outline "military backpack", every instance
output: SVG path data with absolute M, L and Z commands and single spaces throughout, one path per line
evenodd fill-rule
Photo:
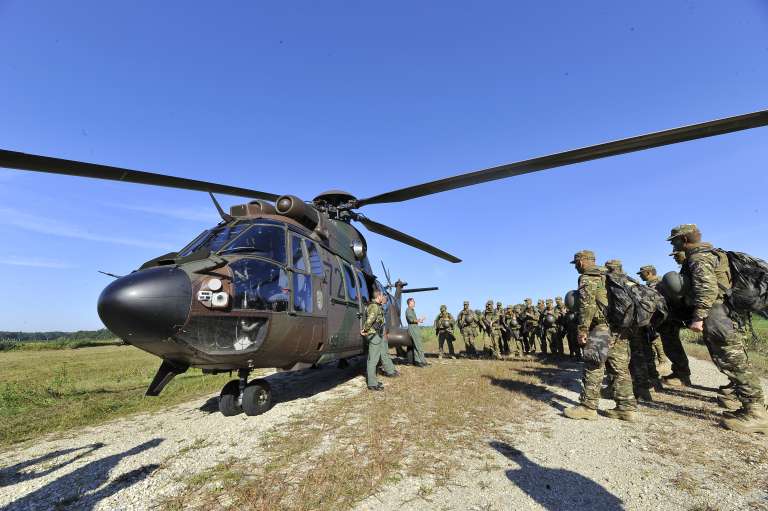
M 725 292 L 730 306 L 740 312 L 755 312 L 768 318 L 768 264 L 763 260 L 742 252 L 725 251 L 728 259 L 731 272 L 732 286 L 730 290 Z
M 608 301 L 605 313 L 607 321 L 612 328 L 620 328 L 643 327 L 651 325 L 655 326 L 661 323 L 668 315 L 667 303 L 662 295 L 654 289 L 648 286 L 642 285 L 627 275 L 608 273 L 605 278 Z

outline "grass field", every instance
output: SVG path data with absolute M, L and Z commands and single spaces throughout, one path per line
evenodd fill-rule
M 159 397 L 148 398 L 143 395 L 159 365 L 159 359 L 131 346 L 102 346 L 72 349 L 0 352 L 0 448 L 54 431 L 95 424 L 120 416 L 159 409 L 219 390 L 228 379 L 228 375 L 211 376 L 192 369 L 172 381 Z

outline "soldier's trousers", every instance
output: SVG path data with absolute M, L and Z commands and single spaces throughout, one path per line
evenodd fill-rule
M 465 350 L 468 355 L 472 355 L 476 354 L 475 337 L 477 337 L 466 328 L 462 333 L 461 331 L 465 346 Z
M 663 344 L 659 335 L 656 335 L 653 339 L 651 343 L 652 352 L 657 366 L 663 364 L 666 358 L 663 347 Z
M 599 325 L 589 332 L 590 341 L 600 337 L 613 337 L 605 363 L 586 362 L 582 382 L 582 392 L 580 396 L 581 405 L 597 410 L 600 397 L 600 393 L 604 375 L 606 375 L 613 380 L 613 398 L 616 403 L 616 408 L 620 410 L 637 410 L 637 403 L 634 397 L 631 378 L 629 372 L 629 340 L 624 336 L 613 335 L 606 325 Z
M 488 337 L 489 341 L 486 343 L 485 348 L 490 350 L 492 356 L 497 357 L 499 356 L 499 348 L 501 340 L 500 332 L 496 330 L 492 330 L 492 334 Z
M 545 334 L 541 328 L 537 328 L 535 331 L 534 343 L 538 345 L 539 351 L 544 354 L 546 354 L 548 350 L 547 342 L 543 334 Z
M 581 359 L 581 347 L 578 343 L 577 336 L 577 330 L 575 326 L 569 325 L 566 331 L 570 356 Z
M 395 372 L 395 367 L 390 357 L 388 343 L 378 334 L 373 334 L 366 337 L 368 349 L 366 368 L 366 380 L 368 386 L 376 386 L 379 382 L 376 373 L 376 369 L 379 362 L 381 362 L 384 373 L 391 374 Z
M 509 334 L 505 332 L 501 332 L 499 339 L 500 344 L 499 345 L 499 349 L 502 354 L 510 354 L 510 339 Z
M 680 330 L 683 323 L 676 321 L 668 321 L 661 324 L 657 330 L 661 339 L 664 351 L 671 364 L 671 373 L 677 376 L 690 377 L 690 371 L 688 358 L 683 347 L 680 336 Z
M 413 346 L 414 364 L 422 364 L 426 363 L 426 360 L 420 333 L 418 325 L 413 326 L 409 324 L 408 330 L 413 342 Z
M 523 340 L 519 330 L 513 330 L 511 334 L 510 347 L 514 355 L 518 356 L 525 352 L 525 349 Z
M 560 354 L 564 354 L 564 342 L 566 335 L 566 329 L 562 326 L 557 326 L 555 333 L 555 339 L 554 352 Z
M 554 354 L 557 353 L 562 353 L 562 343 L 558 352 L 557 345 L 557 340 L 558 340 L 556 328 L 548 328 L 543 331 L 542 345 L 546 344 L 549 348 L 549 352 Z
M 627 335 L 629 338 L 629 342 L 631 354 L 630 363 L 630 370 L 634 389 L 650 389 L 659 379 L 659 375 L 656 368 L 655 359 L 650 341 L 648 337 L 648 332 L 646 328 L 639 327 L 628 330 Z
M 734 384 L 734 393 L 741 402 L 746 405 L 764 402 L 764 395 L 759 377 L 753 372 L 745 351 L 747 332 L 745 327 L 732 319 L 722 303 L 716 302 L 711 309 L 709 315 L 704 321 L 704 332 L 703 339 L 709 349 L 713 359 L 718 367 Z
M 438 332 L 438 343 L 439 353 L 442 354 L 444 353 L 444 346 L 446 342 L 448 345 L 449 353 L 451 356 L 455 356 L 453 341 L 455 340 L 455 336 L 450 331 L 442 330 Z

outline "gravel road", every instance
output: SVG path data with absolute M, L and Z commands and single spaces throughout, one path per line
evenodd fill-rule
M 576 363 L 564 362 L 559 369 L 541 376 L 547 391 L 541 395 L 552 412 L 522 425 L 510 425 L 471 452 L 457 454 L 455 462 L 462 466 L 454 480 L 438 485 L 428 479 L 405 479 L 360 503 L 357 510 L 472 510 L 483 511 L 528 509 L 565 510 L 667 509 L 700 510 L 768 509 L 768 454 L 765 437 L 730 433 L 717 426 L 713 389 L 726 380 L 709 362 L 691 359 L 695 388 L 665 391 L 655 403 L 641 408 L 641 421 L 631 424 L 604 418 L 597 421 L 573 421 L 563 418 L 560 411 L 578 399 L 580 369 Z M 268 413 L 258 417 L 223 418 L 217 411 L 216 396 L 192 401 L 162 412 L 136 416 L 23 445 L 0 454 L 0 507 L 5 510 L 70 509 L 85 510 L 152 509 L 160 499 L 181 489 L 184 479 L 233 456 L 255 456 L 264 433 L 278 427 L 296 413 L 309 413 L 319 401 L 342 398 L 364 390 L 357 363 L 346 369 L 325 368 L 294 373 L 276 373 L 268 376 L 280 400 Z M 604 400 L 600 408 L 611 408 L 613 403 Z

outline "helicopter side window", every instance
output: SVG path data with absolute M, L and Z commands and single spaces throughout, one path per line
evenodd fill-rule
M 283 227 L 271 225 L 257 225 L 252 226 L 249 230 L 235 240 L 222 251 L 222 253 L 244 252 L 268 258 L 284 264 L 285 262 L 285 232 Z
M 303 247 L 302 240 L 299 236 L 292 235 L 292 251 L 291 249 L 292 257 L 292 262 L 293 268 L 297 270 L 307 272 L 307 267 L 306 260 Z
M 259 259 L 241 259 L 230 264 L 229 266 L 233 274 L 234 294 L 233 305 L 234 309 L 247 309 L 280 312 L 288 311 L 289 298 L 288 277 L 286 272 L 278 265 Z
M 293 280 L 294 304 L 294 310 L 297 312 L 311 313 L 313 304 L 312 299 L 312 294 L 311 277 L 308 275 L 300 273 L 293 273 Z
M 358 286 L 362 300 L 364 304 L 369 303 L 370 299 L 368 287 L 365 277 L 361 272 L 357 271 L 356 270 L 356 274 L 358 278 Z
M 343 301 L 346 300 L 345 289 L 345 285 L 341 270 L 338 262 L 334 258 L 335 263 L 333 267 L 332 287 L 335 292 L 335 298 Z
M 181 257 L 187 256 L 201 249 L 207 249 L 213 252 L 220 250 L 225 245 L 241 234 L 251 224 L 243 223 L 240 223 L 232 225 L 220 226 L 207 231 L 207 235 L 200 236 L 191 244 L 186 247 L 179 255 Z
M 347 290 L 348 299 L 351 301 L 357 301 L 357 291 L 355 285 L 355 277 L 354 272 L 351 267 L 345 263 L 344 265 L 346 286 Z
M 318 276 L 323 276 L 324 272 L 323 269 L 322 260 L 315 243 L 309 240 L 305 240 L 306 245 L 309 258 L 311 273 Z

